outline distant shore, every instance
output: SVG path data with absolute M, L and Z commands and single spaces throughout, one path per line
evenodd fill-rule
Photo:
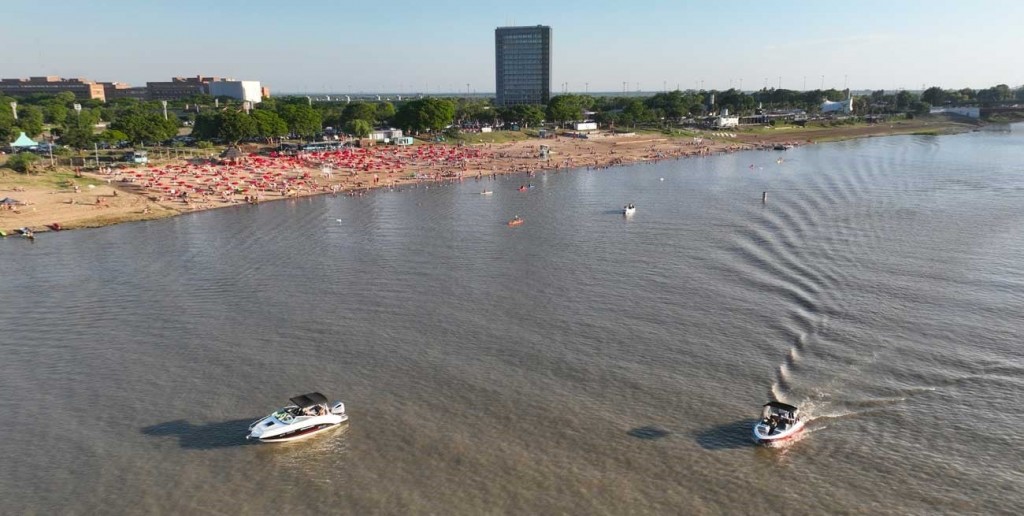
M 721 153 L 869 137 L 911 134 L 952 134 L 974 130 L 976 126 L 942 118 L 926 118 L 871 125 L 740 130 L 728 129 L 688 132 L 620 134 L 601 133 L 585 140 L 567 137 L 458 145 L 421 143 L 408 148 L 380 147 L 345 152 L 272 157 L 256 156 L 218 163 L 193 160 L 162 160 L 143 167 L 81 173 L 77 178 L 70 169 L 27 176 L 5 169 L 0 177 L 0 198 L 12 198 L 23 204 L 0 210 L 0 226 L 11 238 L 18 228 L 29 228 L 36 232 L 98 227 L 127 222 L 156 219 L 199 211 L 313 195 L 359 195 L 377 188 L 399 189 L 423 182 L 473 180 L 508 174 L 530 174 L 561 170 L 605 168 L 671 159 L 712 156 Z M 541 144 L 549 147 L 547 158 L 541 156 Z

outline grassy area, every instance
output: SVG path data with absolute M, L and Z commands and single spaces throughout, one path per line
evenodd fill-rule
M 447 143 L 454 143 L 463 142 L 468 144 L 489 143 L 505 143 L 525 140 L 530 137 L 522 131 L 496 131 L 489 133 L 461 133 L 456 137 L 446 137 Z
M 80 186 L 99 185 L 103 182 L 91 178 L 83 177 L 75 177 L 74 171 L 64 168 L 58 168 L 54 170 L 50 170 L 41 165 L 38 172 L 31 174 L 19 173 L 7 168 L 0 168 L 0 189 L 10 187 L 57 189 L 70 188 L 74 183 Z

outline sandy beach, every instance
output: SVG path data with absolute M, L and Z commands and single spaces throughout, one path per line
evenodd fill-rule
M 106 168 L 96 172 L 85 172 L 55 188 L 27 182 L 8 170 L 0 180 L 0 198 L 9 197 L 23 203 L 0 208 L 0 226 L 9 236 L 25 226 L 36 232 L 102 226 L 116 223 L 161 218 L 190 212 L 311 195 L 358 195 L 375 188 L 399 189 L 406 185 L 431 181 L 462 181 L 507 174 L 531 174 L 553 170 L 596 169 L 669 159 L 694 158 L 741 150 L 768 149 L 780 144 L 797 146 L 823 139 L 831 140 L 905 133 L 929 129 L 953 132 L 968 130 L 969 126 L 922 122 L 895 125 L 802 129 L 764 133 L 709 131 L 693 137 L 669 137 L 657 133 L 635 134 L 600 133 L 585 139 L 564 137 L 489 144 L 453 145 L 424 143 L 406 147 L 382 146 L 287 155 L 250 153 L 234 160 L 164 160 L 133 168 Z M 541 145 L 548 146 L 547 158 L 542 156 Z

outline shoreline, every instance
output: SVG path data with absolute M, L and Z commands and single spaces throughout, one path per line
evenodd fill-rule
M 169 160 L 140 168 L 129 168 L 103 173 L 83 173 L 64 189 L 39 185 L 17 186 L 30 181 L 9 172 L 0 179 L 0 196 L 16 198 L 28 204 L 0 211 L 0 228 L 10 237 L 19 236 L 15 228 L 29 227 L 36 234 L 50 231 L 94 228 L 123 223 L 160 219 L 190 213 L 318 195 L 360 195 L 382 188 L 394 189 L 423 183 L 454 182 L 518 174 L 528 177 L 541 172 L 608 168 L 752 150 L 770 150 L 778 145 L 795 146 L 860 138 L 916 134 L 959 134 L 977 127 L 941 119 L 881 126 L 797 128 L 769 132 L 717 130 L 684 137 L 655 133 L 577 138 L 533 139 L 507 143 L 460 145 L 420 144 L 405 148 L 385 147 L 278 157 L 254 156 L 217 164 L 201 161 Z M 547 160 L 540 157 L 540 144 L 551 147 Z

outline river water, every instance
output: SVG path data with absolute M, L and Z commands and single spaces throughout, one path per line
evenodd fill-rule
M 807 146 L 785 152 L 749 152 L 595 171 L 585 170 L 375 193 L 356 198 L 328 196 L 219 210 L 172 219 L 0 241 L 0 404 L 2 514 L 228 514 L 260 512 L 374 514 L 469 514 L 1010 513 L 1024 507 L 1024 453 L 1014 432 L 1023 425 L 1024 364 L 1020 338 L 1024 330 L 1024 128 L 1017 125 L 956 136 L 903 136 Z M 348 403 L 348 426 L 301 443 L 260 446 L 244 442 L 247 425 L 295 395 L 316 390 Z M 780 449 L 752 446 L 751 423 L 771 397 L 801 405 L 811 421 L 802 439 Z M 617 210 L 632 200 L 639 209 L 628 221 Z M 504 223 L 517 213 L 527 221 L 516 229 Z

